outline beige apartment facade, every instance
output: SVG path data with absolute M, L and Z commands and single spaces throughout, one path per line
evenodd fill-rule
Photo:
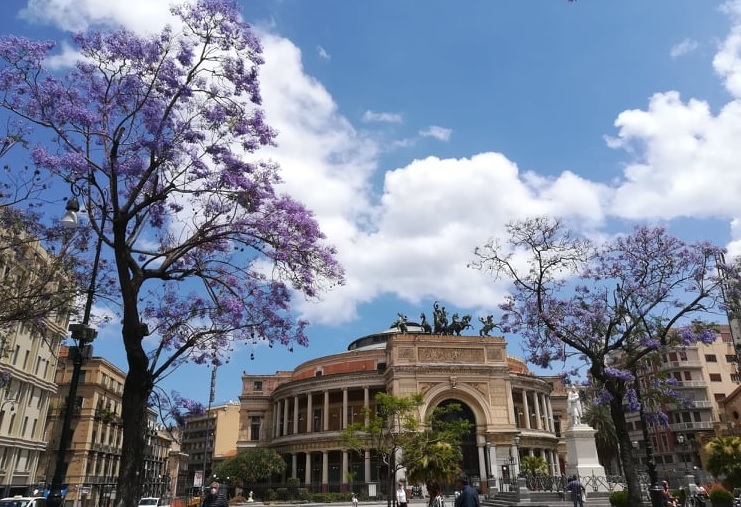
M 700 343 L 675 349 L 664 355 L 658 365 L 653 367 L 651 373 L 661 372 L 674 380 L 674 389 L 686 402 L 668 404 L 662 407 L 668 418 L 666 425 L 658 424 L 650 425 L 649 433 L 658 470 L 665 476 L 694 474 L 700 478 L 706 477 L 704 470 L 705 456 L 704 445 L 718 434 L 718 423 L 725 421 L 733 422 L 734 416 L 728 417 L 729 405 L 726 400 L 736 392 L 741 382 L 738 367 L 738 358 L 729 326 L 719 326 L 716 340 L 711 344 Z M 642 427 L 637 413 L 629 413 L 628 425 L 639 462 L 646 464 L 645 444 Z
M 175 488 L 179 493 L 199 495 L 205 481 L 211 476 L 214 464 L 235 454 L 240 425 L 240 406 L 238 402 L 230 402 L 209 407 L 202 415 L 188 415 L 186 425 L 180 429 L 181 440 L 180 447 L 180 466 L 186 473 L 179 472 Z
M 473 423 L 473 429 L 463 442 L 464 470 L 484 489 L 490 484 L 514 478 L 522 456 L 540 456 L 555 476 L 565 470 L 565 458 L 560 433 L 565 414 L 565 391 L 556 377 L 537 377 L 529 372 L 523 361 L 507 354 L 505 341 L 502 337 L 438 335 L 426 333 L 418 326 L 409 323 L 404 334 L 397 327 L 352 341 L 346 352 L 316 359 L 302 364 L 291 371 L 280 371 L 273 375 L 243 375 L 241 402 L 241 420 L 238 450 L 261 446 L 271 447 L 283 455 L 288 465 L 286 476 L 298 478 L 304 486 L 314 491 L 340 491 L 385 488 L 386 470 L 370 451 L 362 456 L 345 448 L 339 440 L 340 432 L 355 421 L 364 408 L 373 410 L 375 394 L 381 392 L 402 396 L 420 393 L 425 397 L 420 416 L 426 417 L 438 406 L 454 402 L 462 406 L 462 416 Z
M 67 472 L 63 482 L 66 486 L 65 505 L 107 507 L 115 502 L 115 486 L 119 470 L 123 432 L 121 417 L 122 396 L 125 373 L 103 357 L 89 357 L 82 365 L 72 419 L 72 436 L 68 458 Z M 51 482 L 58 454 L 61 431 L 73 369 L 74 355 L 78 353 L 77 347 L 62 347 L 55 376 L 60 389 L 53 401 L 49 417 L 46 422 L 46 431 L 50 444 L 42 464 L 46 474 L 47 484 Z
M 47 449 L 47 440 L 44 429 L 52 398 L 58 390 L 55 381 L 56 355 L 61 342 L 67 333 L 69 312 L 59 310 L 52 311 L 43 319 L 44 326 L 33 327 L 22 322 L 9 323 L 0 330 L 0 495 L 29 494 L 46 486 L 46 476 L 39 464 Z M 50 265 L 50 256 L 34 241 L 29 241 L 21 251 L 4 249 L 0 250 L 0 290 L 20 292 L 29 280 L 33 280 L 36 273 L 43 271 L 52 278 L 39 289 L 42 295 L 45 290 L 61 292 L 55 276 L 42 267 Z M 14 253 L 21 253 L 22 259 L 16 257 Z M 2 294 L 11 298 L 17 294 Z

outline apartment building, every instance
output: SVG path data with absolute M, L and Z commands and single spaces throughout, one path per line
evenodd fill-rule
M 125 373 L 103 357 L 89 357 L 84 361 L 80 374 L 76 400 L 73 406 L 72 434 L 67 471 L 64 482 L 67 486 L 66 505 L 108 507 L 115 499 L 115 489 L 119 468 L 123 432 L 120 414 Z M 43 463 L 47 482 L 51 481 L 56 463 L 64 414 L 67 409 L 66 403 L 73 370 L 74 355 L 80 353 L 77 347 L 62 346 L 55 375 L 59 389 L 54 399 L 45 430 L 50 443 L 48 452 Z M 90 346 L 83 348 L 82 354 L 92 353 Z
M 690 473 L 701 476 L 705 460 L 704 445 L 715 436 L 718 422 L 726 419 L 726 398 L 734 393 L 741 383 L 735 349 L 729 326 L 720 326 L 716 339 L 711 345 L 698 344 L 673 350 L 665 355 L 660 363 L 652 368 L 644 378 L 643 387 L 647 390 L 650 373 L 664 373 L 677 382 L 675 388 L 686 402 L 668 404 L 662 407 L 668 418 L 668 425 L 651 425 L 649 433 L 658 470 L 666 475 Z M 646 464 L 645 445 L 638 413 L 630 413 L 628 417 L 628 426 L 641 463 Z
M 26 494 L 45 487 L 46 476 L 39 463 L 47 448 L 47 440 L 44 429 L 52 398 L 58 390 L 55 380 L 56 355 L 61 342 L 67 333 L 69 313 L 60 306 L 52 310 L 50 305 L 50 313 L 42 318 L 43 326 L 33 326 L 20 322 L 6 324 L 0 329 L 0 408 L 0 495 Z M 35 273 L 44 271 L 50 277 L 38 287 L 34 297 L 42 297 L 45 290 L 58 290 L 56 275 L 42 268 L 49 265 L 50 257 L 36 242 L 30 241 L 20 250 L 0 249 L 0 290 L 6 303 L 16 296 L 23 300 L 19 293 L 35 283 Z
M 211 407 L 202 415 L 195 415 L 187 417 L 186 424 L 181 430 L 181 452 L 187 456 L 187 476 L 185 488 L 181 483 L 177 485 L 178 491 L 186 491 L 198 494 L 204 480 L 208 480 L 213 469 L 214 463 L 233 456 L 236 452 L 240 423 L 240 402 L 229 402 Z

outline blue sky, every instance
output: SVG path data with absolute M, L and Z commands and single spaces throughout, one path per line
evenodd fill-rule
M 472 0 L 465 2 L 434 0 L 242 0 L 245 16 L 261 34 L 266 50 L 261 82 L 268 120 L 279 130 L 278 146 L 263 153 L 282 163 L 285 189 L 312 207 L 347 270 L 348 285 L 325 296 L 321 303 L 298 302 L 297 310 L 313 322 L 308 349 L 263 348 L 238 350 L 218 374 L 217 401 L 236 399 L 241 389 L 240 372 L 271 373 L 321 355 L 342 352 L 354 338 L 386 328 L 400 311 L 414 318 L 440 300 L 451 310 L 479 315 L 494 313 L 507 287 L 465 267 L 475 246 L 500 233 L 508 220 L 546 213 L 563 217 L 574 227 L 596 237 L 628 230 L 638 222 L 662 223 L 687 240 L 709 239 L 741 254 L 741 172 L 736 165 L 741 156 L 741 1 L 641 0 Z M 69 60 L 68 31 L 119 23 L 140 31 L 156 30 L 167 22 L 167 2 L 156 0 L 5 0 L 1 32 L 60 41 L 59 64 Z M 205 402 L 210 374 L 204 368 L 176 372 L 164 385 Z M 102 330 L 95 351 L 125 369 L 125 362 L 114 325 Z M 28 155 L 16 149 L 5 163 L 24 164 Z M 520 351 L 515 337 L 509 337 L 511 354 Z

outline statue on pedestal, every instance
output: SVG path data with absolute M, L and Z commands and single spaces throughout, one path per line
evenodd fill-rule
M 579 393 L 576 386 L 572 386 L 568 393 L 567 402 L 567 409 L 571 419 L 571 426 L 581 426 L 581 420 L 583 416 L 583 409 Z

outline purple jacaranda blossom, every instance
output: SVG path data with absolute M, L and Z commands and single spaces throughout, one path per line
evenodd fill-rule
M 55 49 L 55 43 L 8 36 L 0 40 L 0 106 L 22 118 L 30 127 L 52 133 L 55 142 L 35 145 L 31 154 L 36 167 L 71 186 L 85 206 L 89 220 L 82 229 L 91 238 L 103 236 L 101 279 L 95 296 L 110 302 L 119 313 L 129 369 L 123 395 L 124 433 L 119 481 L 123 505 L 137 502 L 142 483 L 137 469 L 143 460 L 147 400 L 158 380 L 186 361 L 215 366 L 228 361 L 237 342 L 257 340 L 288 346 L 307 344 L 306 323 L 292 312 L 293 297 L 317 298 L 324 291 L 343 282 L 343 271 L 311 211 L 295 199 L 280 192 L 280 167 L 260 157 L 259 149 L 276 143 L 276 134 L 261 109 L 259 70 L 263 60 L 260 42 L 232 0 L 197 0 L 172 7 L 179 27 L 165 27 L 157 34 L 141 35 L 122 28 L 75 34 L 71 41 L 80 53 L 80 62 L 62 74 L 46 68 L 45 62 Z
M 576 363 L 590 382 L 593 398 L 608 403 L 621 445 L 630 449 L 630 438 L 626 428 L 626 411 L 637 411 L 643 402 L 647 418 L 662 425 L 666 420 L 662 404 L 682 401 L 677 392 L 653 365 L 671 349 L 696 343 L 711 343 L 715 338 L 712 323 L 702 321 L 708 312 L 718 308 L 723 279 L 719 274 L 718 262 L 724 251 L 706 242 L 690 244 L 670 234 L 662 227 L 637 226 L 630 233 L 616 236 L 602 244 L 597 244 L 568 230 L 560 219 L 537 217 L 507 224 L 507 242 L 495 238 L 476 250 L 472 267 L 496 277 L 512 281 L 511 291 L 500 306 L 504 331 L 518 335 L 529 362 L 545 368 L 552 367 L 562 370 L 565 364 Z M 640 489 L 633 460 L 624 452 L 621 456 L 632 500 L 640 501 Z M 637 382 L 645 383 L 639 397 Z

